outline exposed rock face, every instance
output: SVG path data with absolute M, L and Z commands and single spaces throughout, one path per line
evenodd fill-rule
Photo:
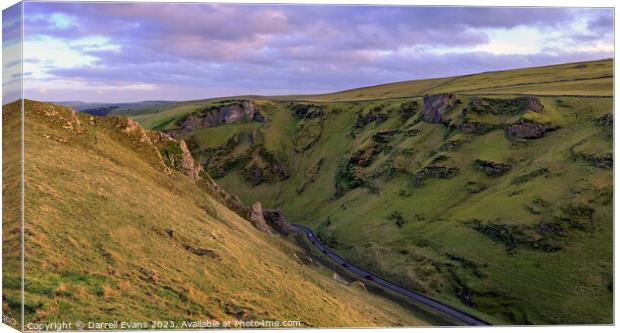
M 473 97 L 464 109 L 462 113 L 464 122 L 459 128 L 462 133 L 480 134 L 484 134 L 497 129 L 505 129 L 510 138 L 535 138 L 542 137 L 544 133 L 555 128 L 549 125 L 540 124 L 525 120 L 520 121 L 512 125 L 491 123 L 487 123 L 470 119 L 469 115 L 495 115 L 493 116 L 505 115 L 514 116 L 530 111 L 538 113 L 543 113 L 544 106 L 537 97 L 530 96 L 524 96 L 511 99 L 487 98 Z
M 449 179 L 457 175 L 460 171 L 460 169 L 456 167 L 453 167 L 444 163 L 448 158 L 444 155 L 440 155 L 432 161 L 425 167 L 416 172 L 412 181 L 412 184 L 417 187 L 422 186 L 425 179 L 432 178 L 445 179 Z
M 363 282 L 357 280 L 352 282 L 348 285 L 351 287 L 357 288 L 363 291 L 367 292 L 367 289 Z
M 263 182 L 264 170 L 256 164 L 253 163 L 243 169 L 241 174 L 242 178 L 252 186 L 256 186 L 262 183 Z
M 552 224 L 541 223 L 535 226 L 518 225 L 498 223 L 498 221 L 490 222 L 485 222 L 473 219 L 467 222 L 473 229 L 499 243 L 504 244 L 509 255 L 514 255 L 518 247 L 527 247 L 533 250 L 537 250 L 547 252 L 554 252 L 560 250 L 561 248 L 556 236 L 563 234 L 569 228 L 575 228 L 569 222 L 558 219 Z M 579 221 L 573 221 L 576 225 Z
M 373 160 L 375 156 L 381 152 L 381 150 L 378 145 L 373 144 L 366 148 L 358 150 L 357 152 L 352 155 L 347 164 L 351 166 L 356 166 L 367 167 L 371 165 Z
M 188 142 L 188 146 L 192 151 L 197 152 L 197 160 L 202 163 L 208 173 L 215 179 L 219 179 L 233 172 L 238 172 L 244 181 L 254 186 L 264 183 L 269 183 L 281 181 L 290 177 L 286 163 L 282 161 L 272 153 L 265 148 L 261 143 L 255 143 L 248 147 L 238 148 L 241 141 L 241 135 L 248 135 L 246 134 L 234 134 L 223 144 L 217 147 L 202 148 L 190 138 Z M 257 135 L 252 133 L 249 140 Z
M 164 172 L 170 176 L 173 172 L 172 170 L 182 171 L 180 167 L 180 162 L 182 158 L 180 154 L 179 142 L 174 139 L 165 133 L 146 130 L 133 120 L 121 117 L 109 117 L 120 130 L 135 142 L 144 145 L 154 151 Z M 88 123 L 96 124 L 95 116 L 90 118 Z
M 177 128 L 165 131 L 174 138 L 201 128 L 205 128 L 214 127 L 226 124 L 231 124 L 245 120 L 261 122 L 264 122 L 264 117 L 258 110 L 255 104 L 250 101 L 243 101 L 221 106 L 212 106 L 201 110 L 188 116 L 180 121 Z
M 448 179 L 454 177 L 460 171 L 458 168 L 441 165 L 429 165 L 416 173 L 413 181 L 413 185 L 418 187 L 421 186 L 424 179 L 429 178 Z
M 449 110 L 453 107 L 458 103 L 458 99 L 454 94 L 450 93 L 441 94 L 430 96 L 424 96 L 423 100 L 424 104 L 424 108 L 422 118 L 423 121 L 430 123 L 440 123 L 442 114 Z
M 267 222 L 277 231 L 286 236 L 295 230 L 288 222 L 281 209 L 263 210 L 261 203 L 257 202 L 250 207 L 245 206 L 238 197 L 223 190 L 204 170 L 201 164 L 195 161 L 185 142 L 181 140 L 176 140 L 164 133 L 147 131 L 134 121 L 120 118 L 118 126 L 126 134 L 136 138 L 136 141 L 147 144 L 152 147 L 159 155 L 164 166 L 170 175 L 172 169 L 179 171 L 207 190 L 219 201 L 230 209 L 249 221 L 259 230 L 264 233 L 272 234 Z M 261 183 L 264 177 L 289 177 L 285 169 L 278 163 L 274 156 L 265 150 L 261 150 L 259 154 L 265 163 L 269 164 L 263 169 L 259 169 Z M 197 255 L 212 255 L 204 251 L 187 248 L 191 252 Z
M 421 131 L 420 129 L 409 129 L 404 132 L 404 136 L 409 137 L 413 137 L 418 135 Z
M 316 117 L 311 115 L 311 113 L 318 112 L 323 112 L 321 111 L 309 111 L 303 119 L 297 123 L 296 134 L 294 140 L 294 148 L 296 152 L 301 153 L 314 147 L 321 137 L 323 132 L 323 120 L 324 120 L 322 116 Z
M 257 151 L 261 159 L 261 163 L 253 162 L 247 165 L 242 169 L 240 174 L 243 179 L 253 186 L 256 186 L 264 182 L 270 183 L 288 179 L 290 176 L 285 165 L 278 160 L 274 155 L 262 147 Z
M 252 214 L 251 209 L 244 205 L 241 201 L 236 195 L 228 193 L 223 189 L 206 173 L 201 173 L 201 178 L 200 185 L 207 189 L 210 194 L 220 202 L 240 216 L 252 222 L 256 226 L 255 222 L 252 219 Z M 257 229 L 262 230 L 257 227 Z
M 310 104 L 291 104 L 290 107 L 293 112 L 293 117 L 300 119 L 309 119 L 313 118 L 322 117 L 324 113 L 325 107 L 324 105 Z
M 399 110 L 399 114 L 400 112 L 402 119 L 407 119 L 417 112 L 417 111 L 419 107 L 419 103 L 416 101 L 409 101 L 401 104 Z
M 246 157 L 239 154 L 234 154 L 233 152 L 240 142 L 239 134 L 235 134 L 219 147 L 209 147 L 201 151 L 199 145 L 190 138 L 188 141 L 188 145 L 192 151 L 198 151 L 198 157 L 205 167 L 207 172 L 215 179 L 219 179 L 235 169 L 232 166 L 243 163 L 241 163 Z
M 160 132 L 149 132 L 144 132 L 144 139 L 157 150 L 162 162 L 167 170 L 166 172 L 170 174 L 170 169 L 179 171 L 190 178 L 192 181 L 197 182 L 201 180 L 204 173 L 204 170 L 201 164 L 195 161 L 184 140 L 176 140 L 164 133 Z M 135 133 L 139 131 L 130 127 L 124 128 Z M 137 127 L 143 131 L 145 131 L 141 127 Z
M 611 151 L 606 153 L 602 152 L 597 152 L 595 153 L 591 151 L 580 149 L 579 150 L 579 146 L 587 142 L 586 140 L 583 140 L 578 143 L 570 148 L 571 155 L 573 159 L 578 160 L 578 159 L 588 161 L 593 167 L 605 169 L 608 168 L 613 168 L 613 154 Z
M 607 113 L 600 117 L 595 120 L 595 124 L 600 127 L 604 127 L 606 128 L 613 127 L 613 113 Z
M 250 220 L 251 215 L 250 208 L 246 207 L 237 196 L 229 193 L 222 189 L 204 170 L 201 164 L 195 161 L 183 139 L 178 141 L 164 133 L 148 131 L 146 137 L 156 150 L 160 157 L 168 174 L 171 174 L 171 169 L 179 171 L 186 175 L 204 189 L 208 191 L 214 198 L 243 218 Z M 139 125 L 135 128 L 130 125 L 123 130 L 134 132 L 138 131 L 142 129 Z
M 543 106 L 539 98 L 531 96 L 526 96 L 528 97 L 524 97 L 527 101 L 527 108 L 532 111 L 539 113 L 542 113 L 544 108 L 544 104 Z
M 336 197 L 340 197 L 346 192 L 352 189 L 363 186 L 367 184 L 363 177 L 360 175 L 361 169 L 365 168 L 370 166 L 375 158 L 382 150 L 380 145 L 374 142 L 373 144 L 363 149 L 357 151 L 343 164 L 339 168 L 336 175 Z
M 365 115 L 359 113 L 355 126 L 357 128 L 362 128 L 368 124 L 372 122 L 378 123 L 382 123 L 388 119 L 388 115 L 386 113 L 382 112 L 383 110 L 381 107 L 377 106 L 368 111 Z
M 529 96 L 524 96 L 511 99 L 485 98 L 473 98 L 468 104 L 463 113 L 489 114 L 493 114 L 497 115 L 502 114 L 518 114 L 529 110 L 538 113 L 543 113 L 544 106 L 537 97 Z
M 483 160 L 477 159 L 475 162 L 475 168 L 484 172 L 491 177 L 498 177 L 503 175 L 511 170 L 511 165 L 503 163 Z
M 263 215 L 265 220 L 268 224 L 282 235 L 287 236 L 293 232 L 294 232 L 294 228 L 290 224 L 284 215 L 281 209 L 263 209 Z
M 265 117 L 257 110 L 256 110 L 251 119 L 254 121 L 262 123 L 265 123 L 266 121 Z
M 202 175 L 206 175 L 201 165 L 193 159 L 192 155 L 184 141 L 175 139 L 163 132 L 150 131 L 146 130 L 136 122 L 130 119 L 118 117 L 110 118 L 115 122 L 115 126 L 123 133 L 134 140 L 137 143 L 143 144 L 155 152 L 165 172 L 171 176 L 172 170 L 176 170 L 189 177 L 192 181 L 197 182 L 202 179 Z M 96 123 L 93 117 L 91 123 Z
M 244 119 L 259 121 L 264 121 L 264 117 L 260 113 L 254 103 L 250 101 L 243 101 L 240 103 L 234 104 L 227 106 L 220 107 L 218 111 L 207 113 L 206 121 L 212 126 L 217 126 L 217 125 L 234 123 Z
M 609 168 L 613 168 L 613 155 L 610 154 L 601 156 L 585 154 L 578 154 L 576 156 L 581 158 L 589 162 L 595 167 L 604 169 Z
M 506 133 L 509 139 L 513 140 L 516 139 L 536 139 L 541 138 L 548 132 L 557 129 L 557 127 L 551 125 L 536 123 L 525 120 L 520 120 L 506 129 Z
M 391 137 L 392 137 L 398 133 L 399 132 L 394 130 L 392 131 L 387 131 L 379 132 L 372 136 L 372 140 L 378 143 L 388 143 Z
M 261 203 L 257 201 L 250 208 L 250 214 L 249 219 L 257 229 L 264 233 L 271 234 L 271 232 L 265 221 L 264 214 Z
M 489 187 L 488 186 L 484 184 L 471 181 L 468 181 L 465 186 L 466 189 L 468 193 L 473 194 L 477 194 L 487 189 Z
M 199 247 L 195 247 L 191 245 L 187 244 L 186 243 L 183 247 L 189 252 L 195 255 L 200 256 L 207 256 L 207 257 L 216 259 L 220 256 L 215 252 L 211 250 Z
M 199 163 L 194 160 L 184 140 L 180 140 L 179 144 L 181 151 L 181 171 L 190 178 L 194 181 L 198 181 L 200 178 L 200 172 L 204 170 Z
M 230 194 L 226 192 L 220 188 L 220 194 L 223 198 L 223 201 L 226 206 L 237 213 L 244 218 L 248 218 L 249 214 L 248 209 L 235 194 Z
M 458 139 L 454 138 L 456 139 L 451 139 L 444 141 L 444 143 L 439 147 L 439 151 L 456 151 L 460 149 L 460 148 L 465 142 L 464 140 Z

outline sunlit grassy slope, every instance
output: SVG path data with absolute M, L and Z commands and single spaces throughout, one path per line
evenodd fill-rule
M 608 323 L 612 321 L 612 152 L 613 125 L 603 119 L 613 119 L 612 60 L 596 61 L 487 73 L 452 78 L 404 82 L 323 95 L 254 98 L 267 122 L 263 124 L 237 124 L 199 130 L 185 135 L 197 159 L 210 169 L 219 170 L 217 182 L 249 203 L 259 199 L 268 207 L 282 207 L 291 221 L 312 226 L 327 243 L 343 256 L 410 289 L 416 289 L 463 309 L 483 312 L 502 322 L 522 324 Z M 463 111 L 475 98 L 493 97 L 508 100 L 522 94 L 538 95 L 544 112 L 492 113 L 469 114 L 465 117 Z M 461 103 L 445 115 L 442 124 L 421 122 L 422 95 L 453 91 Z M 135 117 L 147 127 L 164 129 L 174 127 L 181 116 L 208 105 L 211 101 L 195 101 L 155 114 Z M 537 123 L 557 129 L 538 139 L 511 140 L 504 129 L 520 120 Z M 293 107 L 302 101 L 313 101 L 322 112 L 322 117 L 294 118 Z M 253 179 L 257 167 L 269 171 L 269 164 L 287 169 L 288 177 Z M 357 126 L 371 111 L 383 114 L 386 121 Z M 460 130 L 465 121 L 483 124 L 485 131 L 467 133 Z M 486 174 L 479 161 L 506 168 L 501 174 Z M 417 101 L 418 107 L 408 116 L 403 116 L 400 109 Z M 356 156 L 359 164 L 347 172 L 346 165 Z
M 194 182 L 178 170 L 179 159 L 170 158 L 179 152 L 179 144 L 157 134 L 146 132 L 126 119 L 113 117 L 97 118 L 72 112 L 69 108 L 26 100 L 25 109 L 25 208 L 25 323 L 73 322 L 148 321 L 174 321 L 181 328 L 182 321 L 209 320 L 299 320 L 302 326 L 392 326 L 429 324 L 411 311 L 354 287 L 349 287 L 333 279 L 327 270 L 299 261 L 304 255 L 301 249 L 279 236 L 262 234 L 216 199 L 207 182 Z M 20 279 L 10 259 L 4 264 L 3 307 L 12 314 L 20 313 Z M 18 123 L 18 105 L 14 103 L 3 107 L 4 124 Z M 19 241 L 10 225 L 4 224 L 4 249 L 18 247 Z M 13 166 L 4 164 L 4 174 L 15 176 Z M 4 135 L 16 134 L 16 128 L 5 128 Z M 4 181 L 5 186 L 13 186 L 14 181 Z
M 3 323 L 18 328 L 18 324 L 21 319 L 20 308 L 11 307 L 3 300 L 7 299 L 5 286 L 7 280 L 21 277 L 21 253 L 20 249 L 21 227 L 21 215 L 20 211 L 21 203 L 21 129 L 20 102 L 15 102 L 9 112 L 5 112 L 3 107 L 2 122 L 3 129 L 2 136 L 2 238 L 2 255 L 3 301 L 2 307 Z M 19 297 L 19 289 L 13 292 L 13 297 Z
M 492 72 L 445 78 L 408 81 L 355 89 L 339 92 L 319 95 L 291 96 L 281 97 L 285 99 L 293 99 L 328 102 L 341 101 L 364 100 L 401 97 L 412 97 L 445 92 L 476 93 L 517 93 L 543 95 L 578 95 L 611 96 L 613 81 L 613 61 L 608 59 L 597 61 L 574 63 Z

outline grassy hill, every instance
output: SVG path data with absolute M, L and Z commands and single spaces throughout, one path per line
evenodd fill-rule
M 613 149 L 613 60 L 603 60 L 436 79 L 403 82 L 321 95 L 303 96 L 245 97 L 189 102 L 173 105 L 154 113 L 131 116 L 147 128 L 180 133 L 195 157 L 223 188 L 236 194 L 246 203 L 258 200 L 271 207 L 281 207 L 291 221 L 312 226 L 326 243 L 347 259 L 408 288 L 418 290 L 463 309 L 485 313 L 500 322 L 518 324 L 612 323 Z M 264 119 L 258 122 L 247 118 L 214 126 L 197 126 L 206 114 L 220 111 L 244 100 L 253 102 Z
M 500 71 L 488 72 L 477 74 L 443 78 L 398 82 L 319 95 L 291 96 L 278 97 L 284 99 L 292 99 L 327 102 L 380 99 L 406 97 L 411 97 L 448 92 L 466 94 L 496 94 L 500 93 L 515 94 L 556 95 L 572 95 L 611 96 L 613 88 L 613 60 L 602 60 Z
M 148 101 L 124 103 L 100 103 L 94 102 L 68 101 L 58 101 L 53 103 L 55 104 L 65 106 L 70 108 L 76 111 L 81 112 L 86 110 L 101 109 L 109 108 L 109 109 L 114 111 L 113 114 L 121 114 L 127 111 L 131 110 L 142 109 L 140 110 L 149 109 L 156 109 L 164 106 L 170 104 L 177 103 L 172 101 Z
M 159 133 L 146 131 L 132 121 L 118 117 L 97 117 L 76 113 L 65 107 L 26 100 L 25 105 L 25 286 L 25 321 L 34 323 L 71 322 L 148 321 L 152 320 L 175 321 L 175 328 L 189 328 L 180 326 L 182 321 L 209 320 L 290 320 L 299 321 L 301 326 L 403 326 L 428 325 L 436 322 L 422 315 L 353 286 L 348 286 L 332 278 L 331 272 L 313 263 L 298 246 L 283 237 L 261 233 L 230 208 L 229 199 L 194 162 L 179 142 Z M 5 164 L 3 164 L 4 185 L 3 238 L 3 309 L 5 314 L 18 319 L 21 303 L 19 265 L 19 168 L 19 102 L 3 106 Z

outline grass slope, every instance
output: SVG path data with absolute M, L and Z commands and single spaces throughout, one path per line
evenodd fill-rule
M 21 202 L 21 189 L 22 185 L 21 178 L 21 128 L 20 103 L 16 102 L 10 107 L 10 111 L 3 112 L 2 117 L 3 130 L 2 135 L 2 183 L 3 187 L 2 204 L 2 267 L 3 289 L 3 301 L 2 305 L 3 323 L 18 329 L 18 324 L 21 319 L 21 312 L 19 307 L 10 307 L 6 300 L 8 291 L 5 287 L 9 279 L 21 277 L 21 216 L 20 212 Z M 19 288 L 13 291 L 13 297 L 21 297 Z
M 249 203 L 259 200 L 267 207 L 281 207 L 292 221 L 312 226 L 326 243 L 344 257 L 402 285 L 423 292 L 468 311 L 479 311 L 495 318 L 496 322 L 521 324 L 604 323 L 612 322 L 612 194 L 612 126 L 606 119 L 612 118 L 612 60 L 606 60 L 477 74 L 451 78 L 404 82 L 317 96 L 294 96 L 254 99 L 267 121 L 263 124 L 236 124 L 204 129 L 186 136 L 197 159 L 216 174 L 219 184 Z M 454 91 L 460 103 L 442 116 L 442 123 L 421 122 L 422 95 Z M 197 100 L 153 117 L 137 115 L 136 119 L 149 128 L 173 128 L 177 119 L 211 103 Z M 532 123 L 554 129 L 538 139 L 509 139 L 506 128 L 520 122 Z M 538 95 L 545 110 L 541 113 L 515 108 L 510 99 L 523 94 Z M 466 111 L 480 98 L 493 98 L 491 110 Z M 286 176 L 274 177 L 272 170 L 286 169 Z M 228 145 L 220 135 L 238 135 Z M 308 109 L 311 115 L 294 116 L 300 109 Z M 473 131 L 462 130 L 471 124 Z
M 166 140 L 154 133 L 148 133 L 122 118 L 110 117 L 99 118 L 75 113 L 64 107 L 26 100 L 25 109 L 25 238 L 25 322 L 44 323 L 81 320 L 87 322 L 173 320 L 180 329 L 182 320 L 299 320 L 302 326 L 341 327 L 429 325 L 429 322 L 410 310 L 356 288 L 347 286 L 333 279 L 329 270 L 300 262 L 304 255 L 301 249 L 281 237 L 262 234 L 220 202 L 203 182 L 196 183 L 179 171 L 177 162 L 171 157 L 179 151 L 178 142 Z M 3 309 L 16 318 L 20 305 L 20 272 L 15 269 L 19 230 L 14 228 L 16 207 L 12 204 L 15 197 L 15 165 L 4 159 L 4 206 L 4 232 Z M 5 145 L 16 142 L 19 121 L 19 104 L 14 103 L 3 106 Z M 15 145 L 3 151 L 15 155 Z
M 613 84 L 613 59 L 583 62 L 491 72 L 453 77 L 422 80 L 407 81 L 360 88 L 339 92 L 317 95 L 283 96 L 277 99 L 327 102 L 365 100 L 421 96 L 425 94 L 433 94 L 445 92 L 475 93 L 477 94 L 494 92 L 545 95 L 578 95 L 611 96 Z

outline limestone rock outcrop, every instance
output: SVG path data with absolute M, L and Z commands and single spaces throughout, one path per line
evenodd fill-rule
M 429 96 L 424 96 L 423 100 L 424 106 L 422 117 L 422 120 L 429 123 L 441 123 L 441 117 L 445 112 L 449 110 L 458 103 L 458 99 L 454 94 L 450 93 L 444 93 L 446 94 L 441 94 Z
M 261 203 L 257 201 L 250 208 L 250 213 L 249 220 L 253 223 L 254 227 L 264 233 L 271 234 L 271 232 L 265 220 L 262 205 Z

